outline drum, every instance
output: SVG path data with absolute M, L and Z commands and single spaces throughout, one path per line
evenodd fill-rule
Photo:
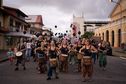
M 80 60 L 82 59 L 83 55 L 82 53 L 77 53 L 77 59 Z
M 61 54 L 60 57 L 60 61 L 66 61 L 68 57 L 69 56 L 65 54 Z
M 19 51 L 17 52 L 16 53 L 16 57 L 20 57 L 24 54 L 23 53 Z
M 83 64 L 86 65 L 92 65 L 92 60 L 90 56 L 84 56 L 83 59 Z
M 51 68 L 52 67 L 56 67 L 57 65 L 57 59 L 55 58 L 51 58 L 49 59 L 50 63 Z

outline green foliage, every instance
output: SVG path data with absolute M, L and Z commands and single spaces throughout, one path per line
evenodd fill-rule
M 94 32 L 85 32 L 82 36 L 81 34 L 81 38 L 87 38 L 87 39 L 91 38 L 94 34 Z

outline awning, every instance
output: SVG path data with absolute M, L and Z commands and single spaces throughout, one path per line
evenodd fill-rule
M 25 34 L 22 32 L 11 32 L 4 35 L 8 36 L 12 36 L 21 37 L 30 37 L 28 38 L 32 37 L 32 34 L 27 33 Z

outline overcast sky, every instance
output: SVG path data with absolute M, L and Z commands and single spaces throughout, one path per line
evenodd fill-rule
M 25 14 L 30 15 L 35 15 L 37 14 L 42 15 L 44 24 L 46 27 L 53 28 L 51 29 L 55 32 L 66 32 L 64 31 L 71 29 L 69 28 L 72 21 L 73 13 L 76 16 L 82 16 L 82 13 L 85 19 L 85 20 L 92 19 L 108 19 L 108 17 L 114 6 L 114 3 L 110 3 L 109 0 L 2 0 L 4 1 L 4 5 L 18 8 L 24 12 Z M 54 28 L 55 25 L 57 25 L 57 29 Z M 114 0 L 116 1 L 118 0 Z

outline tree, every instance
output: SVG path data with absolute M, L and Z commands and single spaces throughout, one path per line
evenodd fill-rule
M 86 32 L 80 37 L 84 38 L 88 38 L 87 39 L 91 38 L 94 34 L 94 32 Z

